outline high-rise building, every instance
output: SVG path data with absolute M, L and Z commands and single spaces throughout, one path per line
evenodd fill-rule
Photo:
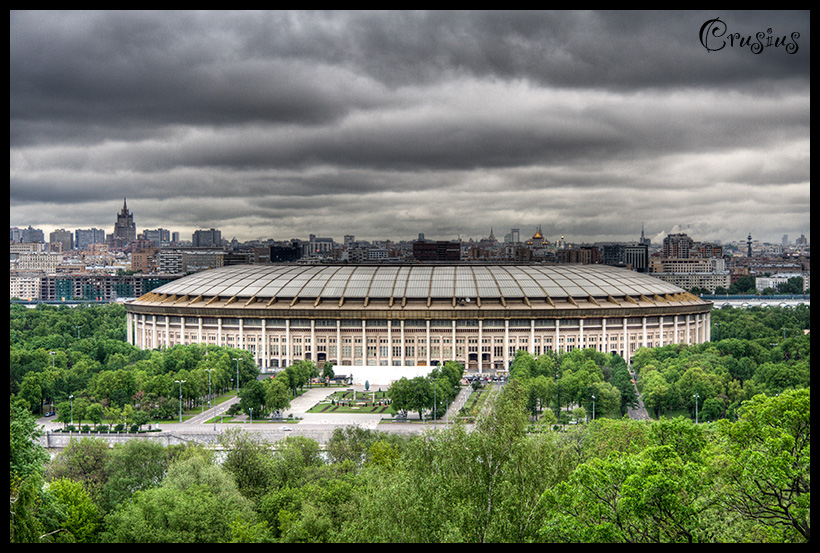
M 156 229 L 145 229 L 142 234 L 145 240 L 150 240 L 153 244 L 153 245 L 158 247 L 165 243 L 170 242 L 170 231 L 162 228 Z
M 68 251 L 74 249 L 74 244 L 73 233 L 64 229 L 59 229 L 50 233 L 49 240 L 52 243 L 60 243 L 62 246 L 60 251 Z
M 102 229 L 92 228 L 90 229 L 75 229 L 75 245 L 78 250 L 84 250 L 91 244 L 105 244 L 105 231 Z
M 198 230 L 193 233 L 192 238 L 193 247 L 221 247 L 222 245 L 221 231 L 212 228 L 207 230 Z
M 461 243 L 457 241 L 417 241 L 413 243 L 413 257 L 418 261 L 460 261 L 461 257 Z
M 678 233 L 676 234 L 668 234 L 663 241 L 663 257 L 668 258 L 686 258 L 690 257 L 690 253 L 694 246 L 694 242 L 686 233 Z
M 117 215 L 117 219 L 112 236 L 112 242 L 116 245 L 123 246 L 137 238 L 136 226 L 133 218 L 133 214 L 128 210 L 125 198 L 124 200 L 123 207 Z
M 603 263 L 609 265 L 625 265 L 637 272 L 644 273 L 648 272 L 649 261 L 648 248 L 648 244 L 636 244 L 608 244 L 603 246 Z
M 25 229 L 19 229 L 15 227 L 10 229 L 11 233 L 11 241 L 25 243 L 44 243 L 44 232 L 40 229 L 35 229 L 30 226 Z

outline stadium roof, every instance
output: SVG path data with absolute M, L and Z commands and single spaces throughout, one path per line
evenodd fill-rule
M 685 293 L 681 288 L 647 275 L 605 265 L 424 265 L 316 265 L 271 264 L 229 266 L 193 274 L 154 289 L 153 294 L 168 297 L 194 297 L 307 299 L 354 298 L 382 298 L 411 299 L 452 298 L 461 300 L 502 299 L 548 299 L 659 296 Z

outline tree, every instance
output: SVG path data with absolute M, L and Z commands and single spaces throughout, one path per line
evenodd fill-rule
M 591 387 L 592 393 L 595 397 L 595 418 L 602 416 L 618 417 L 620 414 L 620 409 L 622 404 L 621 397 L 621 393 L 618 388 L 607 382 L 600 381 L 592 384 Z M 587 404 L 588 408 L 588 413 L 592 416 L 592 402 L 591 397 Z
M 333 364 L 329 362 L 325 362 L 322 369 L 322 376 L 325 380 L 326 384 L 330 380 L 334 378 L 335 374 L 334 371 Z
M 58 542 L 74 542 L 89 543 L 96 542 L 103 516 L 89 494 L 82 484 L 69 479 L 62 478 L 49 482 L 48 491 L 55 499 L 59 505 L 59 509 L 62 515 L 60 519 L 60 528 L 65 532 L 55 534 Z
M 102 422 L 104 410 L 103 406 L 99 403 L 94 402 L 89 405 L 86 411 L 86 417 L 96 426 Z
M 433 401 L 433 391 L 432 384 L 428 378 L 420 376 L 412 379 L 408 379 L 404 377 L 393 383 L 389 389 L 388 394 L 391 399 L 393 408 L 397 411 L 405 410 L 408 411 L 415 411 L 419 413 L 419 419 L 422 419 L 422 412 L 432 407 Z
M 725 491 L 723 495 L 725 507 L 758 524 L 769 529 L 773 537 L 783 532 L 782 537 L 790 541 L 810 540 L 810 389 L 787 390 L 776 397 L 760 395 L 742 404 L 740 419 L 733 424 L 721 419 L 718 425 L 719 433 L 725 440 L 725 449 L 715 459 L 715 463 Z
M 642 391 L 642 398 L 645 408 L 659 417 L 663 410 L 671 408 L 671 395 L 670 385 L 659 371 L 654 370 L 641 377 Z
M 704 467 L 697 463 L 684 462 L 670 446 L 649 447 L 638 454 L 613 453 L 604 459 L 595 458 L 578 466 L 569 479 L 544 492 L 545 509 L 549 513 L 539 532 L 540 539 L 548 541 L 589 542 L 697 542 L 713 540 L 708 512 L 713 509 L 712 492 Z
M 128 543 L 138 542 L 151 543 L 224 543 L 233 540 L 237 521 L 243 521 L 252 526 L 257 522 L 252 503 L 240 494 L 230 474 L 204 454 L 183 457 L 171 464 L 162 486 L 137 492 L 129 502 L 121 503 L 119 507 L 105 518 L 105 531 L 102 535 L 102 540 L 107 542 Z
M 147 440 L 129 440 L 123 444 L 119 444 L 111 450 L 106 470 L 107 478 L 102 490 L 102 501 L 107 511 L 111 511 L 123 501 L 133 496 L 136 492 L 161 485 L 169 464 L 169 454 L 167 449 L 161 444 Z
M 82 483 L 93 499 L 97 501 L 108 478 L 107 470 L 110 452 L 108 444 L 105 440 L 90 438 L 84 438 L 80 440 L 73 440 L 53 459 L 46 472 L 47 479 L 51 480 L 65 478 Z
M 44 434 L 31 413 L 19 403 L 12 402 L 9 409 L 10 449 L 10 475 L 12 479 L 23 479 L 31 475 L 43 475 L 45 464 L 49 459 L 49 454 L 39 443 L 39 437 Z
M 619 365 L 611 369 L 610 383 L 620 392 L 620 397 L 621 401 L 619 406 L 620 414 L 624 415 L 628 412 L 629 408 L 634 408 L 638 406 L 638 398 L 635 386 L 625 365 Z
M 224 461 L 222 465 L 227 472 L 231 474 L 238 490 L 243 496 L 255 500 L 262 496 L 265 492 L 277 479 L 275 465 L 271 453 L 270 445 L 265 442 L 258 442 L 250 435 L 240 429 L 229 429 L 220 436 L 220 441 L 226 451 Z
M 262 408 L 265 403 L 266 397 L 266 391 L 262 383 L 257 380 L 252 380 L 247 382 L 242 387 L 239 393 L 240 400 L 239 405 L 240 411 L 245 414 L 249 413 L 249 409 L 253 409 L 258 415 L 262 416 Z
M 267 408 L 274 411 L 282 411 L 290 407 L 290 403 L 291 395 L 286 383 L 282 379 L 272 378 L 264 381 L 264 390 L 265 396 L 264 403 Z

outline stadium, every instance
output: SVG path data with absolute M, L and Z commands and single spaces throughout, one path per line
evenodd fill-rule
M 129 342 L 141 348 L 171 347 L 180 344 L 212 344 L 250 350 L 263 373 L 305 358 L 342 367 L 383 367 L 385 377 L 403 367 L 431 367 L 450 360 L 461 362 L 469 372 L 493 374 L 508 368 L 517 350 L 525 349 L 535 356 L 548 352 L 587 348 L 618 354 L 629 360 L 638 348 L 709 341 L 711 304 L 679 288 L 645 274 L 605 265 L 435 264 L 321 265 L 272 264 L 228 266 L 185 276 L 126 303 Z

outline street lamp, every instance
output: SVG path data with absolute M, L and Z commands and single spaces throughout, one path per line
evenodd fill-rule
M 181 408 L 181 384 L 187 382 L 184 380 L 175 380 L 174 382 L 179 384 L 179 422 L 182 423 Z
M 208 372 L 209 384 L 209 393 L 208 397 L 209 401 L 209 411 L 212 407 L 211 394 L 211 374 L 215 369 L 211 368 L 213 369 L 206 369 L 206 372 Z M 215 413 L 212 413 L 213 417 L 214 431 L 216 431 L 215 422 Z
M 595 401 L 596 397 L 593 395 L 591 396 L 592 400 L 593 410 L 593 414 L 592 418 L 594 421 L 595 417 Z
M 70 423 L 73 427 L 73 395 L 71 395 L 69 396 L 70 402 L 70 419 L 71 421 Z
M 437 426 L 437 414 L 436 409 L 437 405 L 436 396 L 436 388 L 437 388 L 435 380 L 433 381 L 434 395 L 434 426 L 434 430 L 436 430 Z
M 239 392 L 239 379 L 238 370 L 239 358 L 231 358 L 236 361 L 236 373 L 237 395 Z
M 696 424 L 698 424 L 698 403 L 699 395 L 694 393 L 693 398 L 695 398 L 696 406 L 695 404 L 696 410 Z
M 250 417 L 250 422 L 252 425 L 252 416 L 253 408 L 251 407 L 249 407 Z

